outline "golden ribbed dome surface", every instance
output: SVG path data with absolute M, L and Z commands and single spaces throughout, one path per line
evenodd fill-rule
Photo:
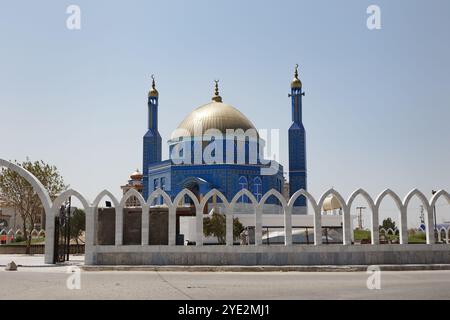
M 242 129 L 245 131 L 249 129 L 256 129 L 249 119 L 237 109 L 230 105 L 220 102 L 213 101 L 194 110 L 183 120 L 172 135 L 171 139 L 176 139 L 185 136 L 189 133 L 189 136 L 193 136 L 199 132 L 203 135 L 208 129 L 216 129 L 225 134 L 227 129 L 234 129 L 232 130 Z

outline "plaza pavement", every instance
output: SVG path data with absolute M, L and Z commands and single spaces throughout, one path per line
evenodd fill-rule
M 28 267 L 19 267 L 19 271 L 5 271 L 4 267 L 0 267 L 0 280 L 2 291 L 0 299 L 186 299 L 236 299 L 240 300 L 257 299 L 450 299 L 450 270 L 435 271 L 381 271 L 381 290 L 368 290 L 366 283 L 369 276 L 366 272 L 174 272 L 152 271 L 80 271 L 80 289 L 68 290 L 66 283 L 69 276 L 67 266 L 52 266 L 43 264 L 43 256 L 0 256 L 0 265 L 5 265 L 12 257 L 19 265 L 28 263 Z M 73 265 L 82 265 L 82 256 L 70 263 Z

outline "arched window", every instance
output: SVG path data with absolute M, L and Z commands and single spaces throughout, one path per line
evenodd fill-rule
M 246 177 L 245 176 L 241 176 L 238 181 L 239 186 L 239 190 L 246 189 L 248 189 L 248 181 Z M 241 202 L 245 203 L 249 202 L 247 200 L 247 197 L 244 195 L 242 195 L 240 201 L 241 199 Z
M 253 183 L 253 193 L 257 201 L 260 201 L 262 197 L 262 181 L 260 177 L 255 177 Z

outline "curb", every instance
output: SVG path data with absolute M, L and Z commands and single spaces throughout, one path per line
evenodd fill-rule
M 83 265 L 79 267 L 85 271 L 142 271 L 165 272 L 366 272 L 369 266 L 367 265 L 325 265 L 303 266 L 141 266 L 123 265 L 119 266 L 99 265 Z M 431 265 L 377 265 L 381 271 L 421 271 L 444 270 L 450 270 L 450 264 L 433 264 Z

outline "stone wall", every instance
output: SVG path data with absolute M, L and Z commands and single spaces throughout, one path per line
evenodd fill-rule
M 328 245 L 315 246 L 311 245 L 302 245 L 290 247 L 271 245 L 273 246 L 205 246 L 201 247 L 191 246 L 180 246 L 176 247 L 156 246 L 98 247 L 94 255 L 94 264 L 99 265 L 241 265 L 245 266 L 252 265 L 370 265 L 397 264 L 450 264 L 450 251 L 447 244 L 436 244 L 434 245 L 360 245 L 356 246 Z
M 149 245 L 168 245 L 168 209 L 163 207 L 161 208 L 151 208 L 149 214 Z M 124 208 L 123 245 L 137 245 L 141 244 L 142 214 L 141 208 Z M 98 245 L 115 245 L 115 208 L 98 208 L 98 217 L 97 240 Z

